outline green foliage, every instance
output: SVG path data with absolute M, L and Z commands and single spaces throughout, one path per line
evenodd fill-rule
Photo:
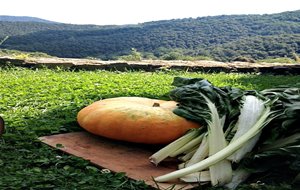
M 50 57 L 52 56 L 45 54 L 47 53 L 37 52 L 27 52 L 15 50 L 4 49 L 0 49 L 0 56 L 8 56 L 12 58 L 19 59 L 35 58 L 42 57 Z
M 182 56 L 179 52 L 171 52 L 167 54 L 166 54 L 161 57 L 163 60 L 180 60 Z
M 149 54 L 149 52 L 145 52 L 144 54 L 143 52 L 143 57 L 142 55 L 143 59 L 150 60 L 154 60 L 158 59 L 154 54 L 150 52 Z
M 120 60 L 131 61 L 141 61 L 142 59 L 142 55 L 141 53 L 136 50 L 138 49 L 132 48 L 131 49 L 131 53 L 128 55 L 120 56 L 119 58 Z
M 244 62 L 255 63 L 255 60 L 254 59 L 242 56 L 239 56 L 234 58 L 230 61 L 236 62 L 234 61 L 240 62 Z
M 189 61 L 206 60 L 213 60 L 212 58 L 208 56 L 198 55 L 193 55 L 191 51 L 178 48 L 172 50 L 168 49 L 165 49 L 161 48 L 162 52 L 160 54 L 162 55 L 158 58 L 164 60 L 180 60 Z
M 139 50 L 142 54 L 147 53 L 151 53 L 156 57 L 161 57 L 168 60 L 181 59 L 194 59 L 198 56 L 210 57 L 216 60 L 225 61 L 229 61 L 236 57 L 241 56 L 257 60 L 269 58 L 286 57 L 294 59 L 294 55 L 300 54 L 300 11 L 294 11 L 277 14 L 261 15 L 245 15 L 223 16 L 205 17 L 169 20 L 164 21 L 150 22 L 135 25 L 113 26 L 75 25 L 53 23 L 49 24 L 45 23 L 29 22 L 0 22 L 0 38 L 8 36 L 11 37 L 2 44 L 3 48 L 27 51 L 37 51 L 60 57 L 74 57 L 78 58 L 87 57 L 96 57 L 104 60 L 111 59 L 128 54 L 128 50 L 133 47 Z M 177 52 L 178 49 L 185 50 L 181 52 Z M 124 57 L 130 59 L 134 57 L 130 56 L 131 57 Z
M 242 38 L 238 40 L 210 47 L 211 51 L 210 50 L 211 55 L 214 55 L 214 58 L 221 61 L 227 61 L 231 58 L 242 56 L 243 57 L 247 57 L 256 60 L 271 58 L 278 58 L 287 57 L 295 60 L 295 55 L 300 52 L 298 48 L 300 44 L 300 34 L 285 34 L 283 35 L 260 36 L 248 37 Z
M 76 115 L 80 109 L 99 99 L 123 96 L 140 96 L 154 98 L 169 99 L 168 92 L 175 87 L 171 86 L 174 76 L 206 78 L 214 84 L 220 86 L 233 86 L 245 89 L 255 89 L 260 90 L 281 85 L 292 86 L 300 81 L 298 76 L 283 76 L 236 74 L 213 74 L 193 73 L 174 71 L 149 73 L 145 72 L 124 72 L 94 71 L 74 71 L 59 69 L 54 70 L 44 69 L 33 70 L 13 67 L 7 68 L 0 67 L 0 114 L 6 122 L 6 131 L 0 139 L 0 170 L 1 176 L 0 189 L 67 189 L 131 189 L 151 189 L 142 182 L 130 180 L 121 173 L 104 173 L 99 169 L 83 159 L 68 155 L 42 144 L 37 138 L 41 136 L 82 130 L 76 122 Z M 262 189 L 278 190 L 273 186 L 266 189 L 267 183 Z
M 197 56 L 182 56 L 182 60 L 191 61 L 204 60 L 211 61 L 214 59 L 208 56 L 203 56 L 199 55 Z
M 285 57 L 286 58 L 273 58 L 260 60 L 260 62 L 273 63 L 298 63 L 293 59 L 289 58 Z

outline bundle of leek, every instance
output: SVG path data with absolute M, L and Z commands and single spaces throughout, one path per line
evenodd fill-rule
M 220 185 L 224 185 L 232 181 L 232 176 L 231 160 L 236 162 L 242 159 L 244 155 L 252 149 L 257 141 L 261 130 L 274 117 L 270 117 L 272 113 L 263 101 L 251 95 L 245 97 L 245 102 L 238 121 L 236 125 L 236 132 L 230 143 L 227 143 L 225 133 L 223 130 L 224 122 L 224 117 L 220 118 L 215 105 L 206 97 L 203 95 L 211 114 L 211 120 L 207 121 L 208 124 L 207 133 L 200 133 L 201 129 L 192 131 L 188 133 L 180 139 L 180 143 L 187 139 L 187 143 L 181 146 L 176 146 L 173 150 L 170 145 L 166 146 L 163 150 L 169 149 L 168 155 L 175 156 L 182 152 L 174 149 L 179 148 L 180 149 L 186 149 L 182 147 L 195 147 L 188 144 L 197 139 L 203 139 L 198 145 L 198 148 L 190 159 L 185 162 L 183 168 L 171 173 L 155 178 L 156 182 L 163 182 L 171 180 L 175 178 L 180 178 L 184 181 L 191 182 L 204 181 L 200 178 L 204 174 L 202 170 L 209 169 L 209 177 L 205 176 L 206 180 L 209 179 L 213 186 Z M 156 164 L 162 160 L 157 157 L 165 157 L 164 151 L 160 150 L 150 157 L 150 160 Z M 200 135 L 192 141 L 188 140 L 192 135 L 198 133 Z
M 289 150 L 299 153 L 300 143 L 300 132 L 298 128 L 292 131 L 297 134 L 291 135 L 285 135 L 280 138 L 274 138 L 273 131 L 287 129 L 286 125 L 299 121 L 295 117 L 295 113 L 299 113 L 300 109 L 300 90 L 283 89 L 279 92 L 270 91 L 266 90 L 262 92 L 250 91 L 241 91 L 243 90 L 228 87 L 220 88 L 215 87 L 205 80 L 195 79 L 175 78 L 174 82 L 177 83 L 178 88 L 171 92 L 171 97 L 180 103 L 179 109 L 174 112 L 184 117 L 195 120 L 207 127 L 189 131 L 188 133 L 157 152 L 150 157 L 150 161 L 157 165 L 167 157 L 176 157 L 183 162 L 179 165 L 179 170 L 154 178 L 158 182 L 163 182 L 178 178 L 186 182 L 195 182 L 210 181 L 213 186 L 221 186 L 225 185 L 232 189 L 236 188 L 238 184 L 244 181 L 250 174 L 245 168 L 254 166 L 243 160 L 258 158 L 261 159 L 271 156 L 274 151 L 278 154 L 282 155 Z M 299 162 L 300 158 L 299 154 L 294 154 L 293 159 Z M 274 128 L 266 127 L 272 121 Z M 286 126 L 281 128 L 281 124 Z M 296 102 L 296 108 L 293 106 Z

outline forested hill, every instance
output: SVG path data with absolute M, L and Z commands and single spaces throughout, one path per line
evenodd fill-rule
M 239 56 L 249 57 L 257 60 L 261 59 L 279 57 L 289 57 L 293 58 L 300 53 L 300 9 L 299 11 L 287 12 L 277 14 L 261 15 L 240 15 L 218 16 L 193 18 L 159 21 L 143 23 L 135 25 L 109 26 L 85 25 L 75 25 L 54 23 L 20 22 L 8 22 L 4 21 L 0 22 L 0 38 L 10 37 L 0 46 L 1 48 L 22 50 L 27 51 L 38 51 L 61 57 L 96 57 L 104 59 L 111 59 L 118 56 L 129 54 L 132 48 L 136 49 L 144 55 L 150 57 L 162 57 L 168 54 L 170 57 L 182 54 L 192 56 L 207 56 L 219 60 L 227 61 Z
M 50 23 L 54 23 L 56 22 L 52 21 L 47 20 L 34 17 L 24 16 L 12 16 L 4 15 L 0 15 L 0 21 L 17 22 L 33 22 Z

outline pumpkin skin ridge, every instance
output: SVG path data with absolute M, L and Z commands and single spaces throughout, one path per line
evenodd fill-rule
M 173 101 L 161 101 L 149 99 L 146 99 L 144 105 L 143 98 L 134 99 L 132 96 L 128 102 L 125 97 L 118 99 L 102 101 L 95 102 L 79 111 L 78 116 L 78 121 L 79 125 L 91 133 L 113 139 L 138 143 L 153 144 L 166 144 L 176 139 L 185 133 L 188 129 L 201 127 L 198 124 L 187 120 L 173 113 L 173 109 L 176 108 L 177 103 Z M 160 107 L 151 107 L 155 102 L 159 103 Z

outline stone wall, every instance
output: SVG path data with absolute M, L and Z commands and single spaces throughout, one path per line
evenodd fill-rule
M 194 71 L 205 72 L 229 72 L 252 73 L 256 73 L 287 74 L 300 74 L 300 64 L 293 64 L 271 63 L 258 63 L 236 62 L 232 62 L 228 63 L 213 61 L 173 61 L 151 60 L 147 60 L 135 62 L 119 61 L 106 61 L 83 59 L 54 58 L 42 58 L 28 59 L 24 60 L 7 57 L 0 57 L 0 66 L 4 66 L 11 65 L 32 68 L 42 68 L 40 67 L 54 68 L 58 67 L 75 70 L 81 69 L 86 70 L 94 70 L 98 69 L 107 70 L 115 70 L 122 71 L 135 70 L 152 71 L 173 69 L 174 70 Z

